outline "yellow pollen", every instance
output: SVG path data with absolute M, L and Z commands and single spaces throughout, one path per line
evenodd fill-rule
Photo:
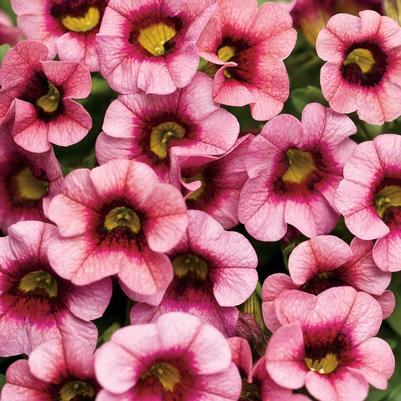
M 111 210 L 107 215 L 104 222 L 104 227 L 110 232 L 117 228 L 126 228 L 130 230 L 134 234 L 138 234 L 141 229 L 141 224 L 140 220 L 138 216 L 135 212 L 130 209 L 126 207 L 116 207 Z
M 304 182 L 316 169 L 312 155 L 308 152 L 303 151 L 298 149 L 289 149 L 286 154 L 288 164 L 288 168 L 286 172 L 282 177 L 282 180 L 286 183 L 293 183 L 300 184 Z
M 181 139 L 185 136 L 186 132 L 184 128 L 180 125 L 174 122 L 165 122 L 153 128 L 151 133 L 150 140 L 150 150 L 157 156 L 161 159 L 166 159 L 167 155 L 168 146 L 171 140 L 176 140 Z
M 34 293 L 35 291 L 40 290 L 45 291 L 50 299 L 57 298 L 58 292 L 58 288 L 56 279 L 52 276 L 49 272 L 41 270 L 37 270 L 29 273 L 24 276 L 21 280 L 18 287 L 19 290 L 26 294 Z
M 151 367 L 150 370 L 142 375 L 141 379 L 145 380 L 151 376 L 153 376 L 157 378 L 165 391 L 174 392 L 175 388 L 180 382 L 181 378 L 179 370 L 172 365 L 168 363 L 164 362 L 160 362 Z
M 308 368 L 312 371 L 324 375 L 330 374 L 336 371 L 340 363 L 337 356 L 332 353 L 328 353 L 325 357 L 319 360 L 314 360 L 310 358 L 305 357 L 305 363 Z
M 401 207 L 401 187 L 397 185 L 390 185 L 385 187 L 381 190 L 380 190 L 376 196 L 375 200 L 375 204 L 376 210 L 379 216 L 383 218 L 386 212 L 389 208 L 396 207 Z
M 60 401 L 71 401 L 83 399 L 88 400 L 93 400 L 96 394 L 94 389 L 92 385 L 86 382 L 80 381 L 67 382 L 67 383 L 63 385 L 59 393 L 59 397 Z
M 301 17 L 299 22 L 303 33 L 308 42 L 315 46 L 316 39 L 319 33 L 326 25 L 331 15 L 322 9 L 318 9 L 315 14 L 311 17 Z
M 25 168 L 14 176 L 12 177 L 11 181 L 15 190 L 15 195 L 17 199 L 24 201 L 36 201 L 40 200 L 47 195 L 49 186 L 48 182 L 40 180 L 33 176 L 32 172 L 29 168 Z
M 357 48 L 350 52 L 344 63 L 344 66 L 354 64 L 358 65 L 363 74 L 370 73 L 376 62 L 373 54 L 370 50 L 362 48 Z
M 201 198 L 204 193 L 206 184 L 205 179 L 202 173 L 199 173 L 194 176 L 189 178 L 183 178 L 184 183 L 191 183 L 196 181 L 200 181 L 201 184 L 199 188 L 190 194 L 186 199 L 188 200 L 197 201 Z
M 231 46 L 224 46 L 219 49 L 217 54 L 219 59 L 225 62 L 227 62 L 231 60 L 235 55 L 235 48 Z
M 45 95 L 36 100 L 36 106 L 37 106 L 44 112 L 48 114 L 50 114 L 54 113 L 58 110 L 60 99 L 60 93 L 56 86 L 54 85 L 50 82 L 48 82 L 48 93 Z
M 167 51 L 165 47 L 165 44 L 174 38 L 177 34 L 176 30 L 172 27 L 164 23 L 158 23 L 145 28 L 140 30 L 139 34 L 138 39 L 139 44 L 153 56 L 161 56 L 165 55 Z
M 206 262 L 201 258 L 195 255 L 189 254 L 178 255 L 172 262 L 174 268 L 175 276 L 179 278 L 184 278 L 191 274 L 195 275 L 199 279 L 205 281 L 208 275 L 208 266 Z
M 97 27 L 100 21 L 101 17 L 99 9 L 97 7 L 91 6 L 86 12 L 83 16 L 76 16 L 66 15 L 61 18 L 61 22 L 64 27 L 70 31 L 81 33 L 88 32 Z

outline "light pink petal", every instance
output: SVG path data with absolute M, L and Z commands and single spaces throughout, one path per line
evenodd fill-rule
M 97 319 L 101 317 L 109 304 L 112 293 L 112 283 L 110 279 L 105 279 L 84 287 L 75 286 L 67 295 L 64 301 L 67 307 L 75 316 L 88 321 Z
M 294 283 L 299 286 L 304 284 L 315 275 L 321 272 L 334 270 L 340 267 L 349 261 L 352 256 L 352 252 L 349 246 L 344 241 L 334 236 L 326 235 L 316 237 L 302 243 L 295 248 L 289 257 L 288 266 L 291 277 Z
M 269 374 L 276 383 L 284 387 L 295 389 L 301 388 L 304 384 L 305 377 L 307 370 L 304 360 L 304 342 L 302 330 L 300 325 L 296 323 L 295 324 L 287 325 L 280 328 L 273 334 L 268 344 L 266 352 L 266 367 Z
M 401 231 L 396 228 L 392 228 L 394 229 L 386 236 L 377 240 L 373 248 L 373 258 L 378 267 L 382 270 L 386 272 L 396 272 L 401 270 L 401 257 L 400 253 L 401 245 Z
M 69 146 L 81 141 L 92 127 L 92 120 L 90 114 L 85 110 L 83 106 L 70 99 L 63 99 L 63 113 L 48 124 L 49 129 L 48 136 L 49 141 L 60 146 Z
M 382 309 L 383 313 L 383 319 L 385 319 L 389 318 L 394 311 L 396 304 L 395 296 L 393 292 L 388 290 L 381 295 L 375 297 L 376 299 L 379 303 Z
M 137 253 L 132 255 L 119 258 L 118 252 L 114 255 L 115 263 L 119 267 L 118 276 L 119 278 L 132 293 L 132 295 L 136 294 L 148 296 L 152 296 L 160 293 L 164 293 L 173 278 L 173 269 L 169 258 L 163 254 L 154 252 L 148 248 L 144 248 L 141 253 Z
M 262 175 L 256 178 L 248 180 L 243 189 L 240 196 L 239 209 L 238 213 L 240 222 L 244 223 L 248 233 L 255 238 L 262 241 L 276 241 L 282 238 L 285 234 L 287 230 L 287 225 L 284 219 L 285 203 L 279 199 L 269 198 L 266 187 L 267 185 L 266 180 Z
M 358 371 L 362 373 L 367 381 L 375 387 L 383 390 L 387 388 L 387 381 L 390 379 L 394 372 L 395 366 L 395 359 L 390 347 L 384 340 L 374 337 L 362 343 L 357 347 L 357 351 L 360 361 L 357 367 Z
M 353 255 L 352 259 L 343 266 L 346 268 L 346 275 L 350 283 L 359 289 L 374 295 L 381 295 L 389 285 L 391 280 L 391 274 L 381 271 L 377 266 L 373 259 L 372 254 L 373 243 L 370 241 L 363 241 L 357 238 L 354 238 L 351 243 L 351 247 Z
M 84 66 L 76 62 L 58 61 L 42 61 L 43 71 L 48 79 L 55 85 L 63 89 L 63 97 L 81 99 L 89 96 L 91 89 L 91 78 L 89 70 Z

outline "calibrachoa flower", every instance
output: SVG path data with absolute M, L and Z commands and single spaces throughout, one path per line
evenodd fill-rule
M 0 228 L 3 232 L 7 232 L 7 227 L 19 221 L 26 220 L 38 220 L 47 221 L 44 212 L 50 198 L 59 192 L 63 181 L 61 169 L 52 149 L 47 152 L 39 154 L 32 154 L 17 146 L 7 131 L 0 128 Z
M 170 94 L 188 85 L 195 74 L 199 64 L 199 56 L 196 44 L 198 38 L 213 12 L 215 0 L 147 0 L 123 2 L 119 0 L 111 0 L 106 9 L 100 31 L 97 37 L 97 48 L 101 65 L 101 73 L 106 78 L 113 89 L 121 93 L 134 93 L 141 90 L 147 93 L 160 94 Z
M 85 98 L 89 95 L 91 87 L 91 79 L 89 71 L 84 67 L 77 63 L 48 60 L 48 48 L 40 42 L 30 41 L 25 41 L 19 43 L 7 53 L 3 61 L 0 72 L 0 117 L 9 128 L 16 143 L 28 151 L 38 153 L 45 152 L 50 149 L 51 143 L 62 146 L 68 146 L 76 143 L 85 137 L 92 125 L 91 117 L 83 106 L 71 99 L 80 99 Z
M 165 291 L 173 278 L 173 269 L 168 257 L 163 254 L 173 248 L 181 238 L 187 226 L 187 217 L 184 199 L 176 188 L 168 184 L 160 184 L 151 168 L 142 163 L 125 160 L 115 160 L 92 170 L 84 169 L 75 170 L 66 177 L 62 193 L 57 195 L 51 200 L 48 210 L 48 217 L 58 226 L 59 234 L 49 246 L 49 258 L 52 265 L 59 275 L 78 285 L 90 284 L 108 276 L 116 275 L 129 290 L 138 296 L 151 296 Z
M 17 223 L 9 228 L 9 236 L 0 238 L 0 281 L 1 285 L 0 292 L 0 353 L 2 357 L 24 353 L 28 354 L 38 345 L 50 339 L 64 337 L 67 333 L 97 335 L 96 327 L 87 321 L 101 317 L 109 302 L 111 295 L 111 280 L 106 280 L 84 287 L 77 287 L 57 276 L 48 261 L 47 254 L 49 243 L 56 234 L 55 227 L 41 222 L 28 221 Z
M 276 317 L 275 308 L 276 300 L 288 290 L 298 290 L 317 295 L 329 288 L 341 286 L 351 286 L 358 290 L 366 292 L 376 297 L 382 306 L 384 318 L 388 317 L 393 311 L 395 305 L 394 296 L 391 291 L 385 291 L 391 280 L 391 274 L 383 272 L 376 265 L 372 257 L 373 242 L 369 241 L 364 241 L 354 238 L 350 245 L 335 236 L 319 236 L 302 243 L 295 248 L 289 257 L 288 266 L 290 276 L 279 273 L 269 276 L 264 283 L 262 296 L 263 302 L 263 313 L 266 326 L 272 331 L 276 330 L 280 325 Z
M 243 338 L 237 337 L 228 338 L 232 353 L 232 359 L 239 369 L 242 379 L 242 392 L 239 401 L 310 401 L 306 396 L 298 394 L 293 394 L 291 390 L 287 389 L 276 384 L 270 377 L 266 369 L 266 362 L 264 357 L 260 358 L 254 365 L 251 349 L 248 341 Z
M 110 342 L 103 345 L 95 354 L 95 367 L 97 379 L 104 389 L 99 393 L 97 401 L 115 401 L 119 400 L 134 401 L 160 401 L 164 400 L 185 401 L 237 401 L 241 390 L 241 380 L 237 368 L 231 361 L 231 354 L 229 344 L 222 334 L 214 327 L 189 314 L 176 312 L 163 315 L 153 324 L 131 326 L 123 328 L 114 333 Z
M 296 32 L 292 27 L 292 20 L 289 14 L 279 5 L 270 3 L 264 4 L 258 10 L 258 4 L 256 0 L 219 0 L 217 11 L 203 32 L 198 42 L 198 46 L 201 56 L 209 62 L 214 64 L 216 73 L 214 79 L 213 95 L 216 102 L 232 106 L 244 106 L 250 104 L 253 118 L 257 120 L 267 120 L 280 113 L 289 94 L 289 80 L 284 64 L 282 60 L 289 56 L 295 45 L 296 37 Z M 208 68 L 213 70 L 213 65 Z
M 172 182 L 183 188 L 188 208 L 192 209 L 203 210 L 216 219 L 225 229 L 229 229 L 235 226 L 239 223 L 238 214 L 238 206 L 240 193 L 248 177 L 245 165 L 246 151 L 253 135 L 247 135 L 238 139 L 234 146 L 224 156 L 208 156 L 204 155 L 188 156 L 176 157 L 172 164 L 173 165 Z
M 356 132 L 356 127 L 348 117 L 336 113 L 316 103 L 306 105 L 302 115 L 302 123 L 290 115 L 281 115 L 268 122 L 262 131 L 249 145 L 246 163 L 249 179 L 242 190 L 239 205 L 239 218 L 253 237 L 265 241 L 275 241 L 280 239 L 287 233 L 287 224 L 291 224 L 303 234 L 310 237 L 330 232 L 334 227 L 339 217 L 334 206 L 334 193 L 342 177 L 343 166 L 357 145 L 348 137 Z
M 18 40 L 20 33 L 18 29 L 14 26 L 10 17 L 4 12 L 0 10 L 0 45 L 7 44 L 14 46 L 18 41 Z
M 316 45 L 317 52 L 320 58 L 328 62 L 322 67 L 320 79 L 323 93 L 333 110 L 343 113 L 349 113 L 357 111 L 359 118 L 372 124 L 380 125 L 387 121 L 391 121 L 401 116 L 401 100 L 399 93 L 401 84 L 398 78 L 401 67 L 401 29 L 396 21 L 372 11 L 368 10 L 360 13 L 360 17 L 343 14 L 338 14 L 331 18 L 326 27 L 319 34 Z
M 13 8 L 18 17 L 18 25 L 22 32 L 28 39 L 42 41 L 48 48 L 53 58 L 57 53 L 61 60 L 77 62 L 81 62 L 87 66 L 91 71 L 98 71 L 100 67 L 95 45 L 95 39 L 100 27 L 101 22 L 108 0 L 37 0 L 28 4 L 25 0 L 11 0 Z
M 310 294 L 298 292 L 290 292 L 280 300 L 278 319 L 284 325 L 275 332 L 269 342 L 266 353 L 266 367 L 272 378 L 280 385 L 293 389 L 298 389 L 304 386 L 312 396 L 321 401 L 362 401 L 367 397 L 370 384 L 379 389 L 386 389 L 388 380 L 394 372 L 394 357 L 388 344 L 383 340 L 375 337 L 380 327 L 383 315 L 380 306 L 374 298 L 364 292 L 358 292 L 351 287 L 340 287 L 327 290 L 316 297 Z
M 373 248 L 373 257 L 377 265 L 384 271 L 401 271 L 401 230 L 400 226 L 401 216 L 401 170 L 399 161 L 401 153 L 401 136 L 392 134 L 385 134 L 376 137 L 373 141 L 368 141 L 359 145 L 344 169 L 344 180 L 340 183 L 336 196 L 336 205 L 338 209 L 344 216 L 347 227 L 357 237 L 365 240 L 378 239 Z
M 229 336 L 234 334 L 239 311 L 234 308 L 227 308 L 243 303 L 255 289 L 258 277 L 256 272 L 257 256 L 248 240 L 242 235 L 238 233 L 225 231 L 221 225 L 205 213 L 200 211 L 188 211 L 189 223 L 186 235 L 181 240 L 175 248 L 167 252 L 174 268 L 175 276 L 159 305 L 154 307 L 144 304 L 137 304 L 132 308 L 131 319 L 132 323 L 152 322 L 164 313 L 174 311 L 183 311 L 192 313 L 207 320 Z M 157 305 L 156 299 L 153 303 Z
M 95 378 L 94 369 L 94 358 L 93 353 L 96 346 L 97 336 L 84 332 L 79 333 L 71 333 L 72 336 L 61 340 L 53 339 L 37 347 L 31 354 L 28 360 L 20 360 L 12 364 L 8 369 L 6 375 L 6 383 L 2 390 L 1 396 L 3 401 L 94 401 L 100 387 Z
M 212 79 L 205 74 L 199 72 L 187 87 L 178 91 L 171 95 L 161 96 L 140 94 L 128 95 L 123 95 L 113 102 L 107 111 L 103 128 L 105 133 L 101 134 L 97 142 L 96 153 L 98 161 L 102 163 L 118 158 L 132 159 L 146 163 L 152 167 L 163 181 L 170 181 L 171 152 L 176 151 L 185 156 L 192 155 L 221 155 L 228 151 L 234 144 L 239 134 L 239 123 L 234 116 L 214 103 L 212 96 Z

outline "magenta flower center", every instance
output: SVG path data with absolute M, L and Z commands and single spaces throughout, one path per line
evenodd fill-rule
M 102 8 L 100 2 L 97 0 L 54 0 L 51 10 L 51 14 L 60 21 L 61 24 L 66 30 L 81 33 L 89 32 L 98 27 L 101 20 L 102 14 Z
M 181 376 L 180 372 L 176 367 L 169 363 L 164 362 L 160 362 L 152 366 L 147 372 L 142 375 L 141 379 L 144 381 L 150 377 L 153 377 L 157 379 L 165 391 L 170 392 L 174 392 L 175 388 L 181 381 Z
M 358 84 L 367 87 L 375 86 L 380 83 L 387 69 L 387 56 L 377 44 L 371 43 L 360 43 L 352 46 L 347 50 L 342 67 L 342 75 L 350 84 Z
M 82 381 L 72 381 L 68 382 L 62 386 L 59 392 L 59 401 L 90 401 L 94 399 L 96 394 L 94 389 L 92 385 L 86 382 Z
M 326 290 L 330 288 L 335 287 L 342 286 L 348 284 L 341 278 L 342 268 L 337 269 L 332 271 L 321 272 L 315 275 L 305 283 L 302 287 L 303 291 L 307 292 L 311 294 L 317 295 Z
M 287 171 L 285 173 L 282 177 L 282 181 L 285 183 L 294 184 L 302 184 L 317 170 L 314 161 L 313 156 L 308 152 L 299 149 L 295 149 L 291 148 L 286 152 L 286 156 L 288 167 Z
M 30 203 L 35 202 L 40 200 L 48 194 L 49 186 L 48 181 L 38 179 L 33 175 L 31 170 L 27 166 L 11 177 L 10 183 L 12 196 L 14 201 L 18 203 Z
M 206 280 L 208 276 L 208 266 L 205 260 L 196 255 L 188 253 L 189 254 L 183 254 L 175 257 L 172 263 L 174 268 L 175 276 L 178 278 L 184 278 L 190 276 L 202 281 Z
M 104 222 L 104 226 L 107 231 L 111 232 L 117 229 L 125 229 L 129 231 L 134 234 L 138 234 L 141 230 L 141 224 L 140 220 L 138 216 L 134 211 L 127 207 L 122 206 L 120 207 L 116 207 L 109 211 L 105 218 Z
M 56 279 L 49 272 L 42 270 L 37 270 L 27 274 L 21 279 L 19 283 L 18 288 L 24 295 L 28 295 L 30 296 L 34 295 L 43 296 L 48 299 L 53 299 L 57 298 L 58 292 L 58 287 Z
M 379 216 L 383 218 L 387 217 L 393 207 L 394 208 L 401 207 L 401 187 L 397 185 L 387 185 L 382 188 L 377 194 L 375 198 L 375 204 L 376 210 Z
M 308 369 L 314 372 L 324 375 L 328 375 L 335 372 L 341 364 L 345 364 L 350 360 L 349 353 L 349 342 L 345 335 L 337 332 L 330 328 L 324 330 L 320 329 L 315 330 L 313 329 L 307 331 L 304 333 L 305 343 L 305 353 L 304 362 Z
M 169 121 L 170 122 L 165 122 L 158 125 L 152 129 L 150 137 L 150 150 L 160 159 L 166 159 L 168 154 L 168 148 L 171 141 L 177 140 L 181 139 L 185 137 L 186 131 L 184 127 L 177 123 Z

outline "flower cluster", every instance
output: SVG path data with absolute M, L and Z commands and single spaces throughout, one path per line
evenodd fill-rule
M 5 383 L 0 393 L 1 401 L 364 401 L 371 386 L 384 391 L 395 370 L 394 350 L 399 348 L 386 322 L 397 306 L 392 273 L 401 271 L 401 136 L 396 133 L 401 121 L 401 30 L 395 5 L 381 0 L 301 0 L 269 2 L 250 0 L 10 0 L 18 29 L 7 14 L 0 13 L 0 47 L 9 50 L 0 55 L 0 294 L 0 358 L 4 358 Z M 289 92 L 304 64 L 320 70 L 320 89 L 309 86 Z M 382 14 L 391 9 L 393 19 Z M 401 335 L 401 327 L 390 326 Z

